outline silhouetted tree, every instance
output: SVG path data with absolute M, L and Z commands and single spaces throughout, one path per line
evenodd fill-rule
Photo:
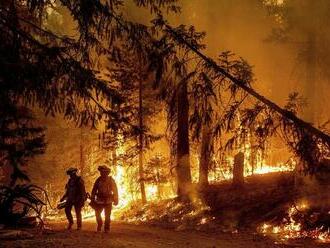
M 1 166 L 8 166 L 12 167 L 10 186 L 14 186 L 17 180 L 17 179 L 26 180 L 30 180 L 24 171 L 24 167 L 33 156 L 44 153 L 46 143 L 45 145 L 44 134 L 45 128 L 37 126 L 32 113 L 28 108 L 15 105 L 10 102 L 5 103 L 2 97 L 2 103 L 0 106 L 0 116 L 1 114 L 0 123 L 0 160 Z
M 168 162 L 162 155 L 158 154 L 148 159 L 150 160 L 146 163 L 145 172 L 145 179 L 146 183 L 152 184 L 157 186 L 157 191 L 158 199 L 162 199 L 163 197 L 163 185 L 171 180 L 170 169 Z
M 27 107 L 37 106 L 43 110 L 45 114 L 62 114 L 66 119 L 74 121 L 78 125 L 90 125 L 95 127 L 107 117 L 108 122 L 120 124 L 127 123 L 126 113 L 116 112 L 111 106 L 122 104 L 125 100 L 113 85 L 112 80 L 100 73 L 102 66 L 102 59 L 109 57 L 114 58 L 119 57 L 119 50 L 116 44 L 124 43 L 140 55 L 144 57 L 144 42 L 150 38 L 150 32 L 146 26 L 131 22 L 122 15 L 122 1 L 115 0 L 103 1 L 79 1 L 61 0 L 56 2 L 48 0 L 36 0 L 18 1 L 5 0 L 0 2 L 0 62 L 1 106 L 12 105 L 14 109 L 20 105 Z M 70 37 L 64 34 L 59 34 L 49 29 L 52 25 L 47 25 L 47 19 L 51 11 L 56 11 L 59 7 L 76 26 L 76 32 Z M 163 7 L 169 11 L 177 11 L 174 0 L 149 1 L 141 0 L 135 0 L 135 6 L 144 7 L 153 12 Z M 6 116 L 2 115 L 5 121 Z
M 234 77 L 225 66 L 218 64 L 213 60 L 202 53 L 197 45 L 187 37 L 165 22 L 161 15 L 158 17 L 157 22 L 159 28 L 170 35 L 177 42 L 193 53 L 199 58 L 203 64 L 204 70 L 207 69 L 212 73 L 213 79 L 222 83 L 224 79 L 229 82 L 232 92 L 236 94 L 244 94 L 248 97 L 256 101 L 253 111 L 247 111 L 252 115 L 247 115 L 245 119 L 241 122 L 243 127 L 255 122 L 262 112 L 271 119 L 264 118 L 271 123 L 264 123 L 267 128 L 267 133 L 260 132 L 261 136 L 268 135 L 277 127 L 283 128 L 284 139 L 289 147 L 301 160 L 304 166 L 304 171 L 312 173 L 318 170 L 322 160 L 326 157 L 329 152 L 330 140 L 330 136 L 326 133 L 297 117 L 297 112 L 290 108 L 291 104 L 283 108 L 261 95 L 251 87 L 249 80 L 250 76 L 244 70 Z M 228 115 L 226 119 L 231 120 L 235 119 L 235 114 L 242 102 L 246 102 L 246 99 L 243 98 L 241 102 L 235 102 L 230 105 L 231 111 L 228 111 Z M 226 125 L 230 127 L 231 122 L 223 121 L 220 125 Z M 246 132 L 240 132 L 244 137 Z M 295 94 L 293 99 L 296 100 Z M 265 113 L 260 110 L 265 110 Z
M 122 52 L 120 62 L 116 62 L 112 66 L 108 68 L 110 77 L 117 82 L 117 86 L 127 100 L 126 102 L 121 105 L 116 106 L 120 112 L 125 112 L 125 110 L 129 110 L 126 117 L 129 121 L 130 125 L 123 126 L 119 127 L 115 134 L 112 132 L 113 128 L 109 128 L 106 132 L 107 138 L 104 142 L 111 145 L 111 139 L 114 140 L 120 136 L 125 140 L 127 152 L 130 150 L 131 154 L 131 159 L 134 160 L 138 155 L 139 179 L 140 189 L 142 202 L 145 203 L 147 199 L 145 189 L 145 184 L 143 160 L 144 153 L 150 146 L 150 144 L 159 139 L 160 136 L 152 133 L 150 127 L 154 121 L 155 117 L 160 110 L 162 106 L 158 98 L 158 90 L 153 88 L 151 83 L 153 75 L 153 72 L 149 70 L 148 61 L 142 58 L 137 54 L 129 50 L 128 47 L 123 46 L 121 50 Z M 110 123 L 108 125 L 114 125 L 116 124 Z
M 155 45 L 156 49 L 151 53 L 151 66 L 156 68 L 156 73 L 155 78 L 156 86 L 160 87 L 160 96 L 167 102 L 168 124 L 169 128 L 173 137 L 171 144 L 172 152 L 176 159 L 175 169 L 177 180 L 177 193 L 180 198 L 184 200 L 190 198 L 192 191 L 192 183 L 190 163 L 189 123 L 190 107 L 189 95 L 191 94 L 192 83 L 199 74 L 199 67 L 192 55 L 191 51 L 171 37 L 167 32 L 161 34 Z M 194 26 L 188 27 L 181 25 L 174 29 L 196 45 L 196 47 L 203 48 L 204 46 L 201 42 L 205 34 L 196 32 Z M 158 21 L 156 18 L 153 23 L 158 27 Z

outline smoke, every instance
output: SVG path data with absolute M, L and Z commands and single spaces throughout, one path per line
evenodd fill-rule
M 328 182 L 329 173 L 321 172 L 313 176 L 308 176 L 300 177 L 297 185 L 299 190 L 300 200 L 297 201 L 303 201 L 307 202 L 309 209 L 317 209 L 328 212 L 330 207 L 330 197 L 328 193 L 330 189 L 330 186 Z
M 330 2 L 326 0 L 317 1 L 309 0 L 291 0 L 281 1 L 283 9 L 280 13 L 272 15 L 262 0 L 206 0 L 202 1 L 196 0 L 182 0 L 182 14 L 178 17 L 172 17 L 171 22 L 177 24 L 182 23 L 195 25 L 198 30 L 206 31 L 207 35 L 205 42 L 207 46 L 207 53 L 215 58 L 222 51 L 229 50 L 246 59 L 253 67 L 256 79 L 255 86 L 260 93 L 284 106 L 289 92 L 298 91 L 306 98 L 309 105 L 302 117 L 319 125 L 330 118 L 326 108 L 329 104 L 330 75 L 326 67 L 330 58 L 330 51 L 327 46 L 329 39 L 329 26 L 328 26 Z M 287 37 L 287 42 L 278 42 L 274 37 L 270 38 L 274 28 L 283 28 Z M 315 40 L 310 41 L 311 37 Z
M 282 104 L 287 95 L 290 90 L 287 84 L 292 66 L 293 61 L 291 52 L 287 46 L 281 47 L 273 43 L 265 42 L 272 29 L 273 21 L 268 14 L 267 11 L 259 0 L 249 0 L 251 1 L 237 0 L 230 1 L 222 0 L 208 0 L 204 1 L 192 0 L 182 0 L 183 6 L 182 15 L 179 19 L 187 24 L 193 24 L 200 30 L 206 31 L 207 35 L 206 42 L 208 54 L 215 58 L 223 51 L 229 50 L 246 59 L 253 67 L 257 82 L 255 86 L 261 93 Z M 281 85 L 280 89 L 277 85 Z
M 179 16 L 172 14 L 168 16 L 170 24 L 177 25 L 183 23 L 187 25 L 194 25 L 200 31 L 206 31 L 207 35 L 205 42 L 207 47 L 205 52 L 215 59 L 221 51 L 229 50 L 244 58 L 252 65 L 256 79 L 255 86 L 260 93 L 283 106 L 290 91 L 298 91 L 310 98 L 309 101 L 318 115 L 317 122 L 321 122 L 330 118 L 326 108 L 329 104 L 330 95 L 329 84 L 330 72 L 326 68 L 330 59 L 328 24 L 330 1 L 326 0 L 284 0 L 282 4 L 288 7 L 290 16 L 284 16 L 283 20 L 289 17 L 290 23 L 288 31 L 290 42 L 282 43 L 266 42 L 276 24 L 277 19 L 269 14 L 262 0 L 178 0 L 182 7 L 182 12 Z M 133 20 L 147 23 L 152 18 L 146 10 L 138 10 L 130 3 L 126 8 L 126 14 Z M 315 60 L 309 68 L 315 66 L 314 71 L 315 76 L 311 78 L 306 61 L 312 61 L 308 58 L 310 49 L 306 45 L 308 38 L 307 33 L 313 33 L 315 37 L 314 52 L 312 56 Z M 153 152 L 164 152 L 169 153 L 168 144 L 162 140 L 154 146 Z M 67 32 L 73 35 L 74 23 L 65 15 L 63 22 L 63 27 L 67 26 Z M 57 167 L 57 161 L 68 162 L 60 157 L 46 155 L 50 157 L 46 166 Z M 60 143 L 51 139 L 59 137 L 64 140 L 68 138 L 54 132 L 49 134 L 49 143 L 54 142 L 54 146 Z M 163 133 L 166 128 L 165 122 L 158 122 L 161 124 L 153 128 L 159 133 Z M 79 153 L 75 152 L 75 161 L 79 160 Z M 59 32 L 64 30 L 58 27 Z M 41 177 L 50 173 L 44 173 Z M 66 154 L 62 156 L 67 158 Z

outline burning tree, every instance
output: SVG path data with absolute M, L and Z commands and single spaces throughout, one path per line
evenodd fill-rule
M 158 154 L 151 158 L 150 159 L 146 165 L 145 172 L 145 182 L 156 186 L 157 188 L 157 195 L 158 199 L 163 199 L 165 195 L 164 194 L 164 187 L 166 183 L 170 182 L 172 178 L 171 179 L 170 167 L 168 163 L 168 162 L 162 155 Z
M 102 2 L 68 1 L 60 0 L 57 6 L 51 1 L 3 1 L 0 6 L 1 29 L 3 42 L 0 48 L 3 55 L 0 63 L 5 70 L 1 71 L 0 79 L 3 84 L 3 95 L 16 104 L 21 103 L 26 106 L 38 106 L 47 114 L 61 114 L 67 119 L 75 122 L 78 126 L 87 125 L 97 127 L 105 121 L 111 137 L 113 161 L 116 161 L 116 146 L 121 134 L 125 141 L 138 137 L 138 147 L 140 158 L 148 140 L 148 131 L 142 117 L 145 111 L 142 99 L 145 84 L 154 84 L 167 104 L 169 129 L 172 135 L 172 154 L 176 156 L 175 168 L 180 199 L 189 199 L 192 192 L 192 181 L 190 159 L 191 136 L 200 142 L 200 184 L 207 185 L 208 173 L 213 147 L 218 146 L 222 152 L 226 148 L 233 149 L 239 144 L 254 143 L 251 147 L 259 152 L 265 149 L 266 144 L 270 137 L 279 134 L 294 153 L 304 161 L 305 171 L 314 173 L 329 152 L 330 137 L 325 133 L 297 117 L 298 96 L 294 94 L 290 96 L 289 103 L 286 108 L 282 108 L 259 94 L 252 88 L 253 76 L 251 68 L 243 59 L 231 59 L 228 53 L 222 54 L 217 62 L 202 54 L 204 33 L 196 31 L 194 27 L 187 27 L 183 25 L 173 28 L 162 17 L 161 8 L 171 11 L 177 11 L 174 0 L 154 1 L 134 1 L 138 7 L 145 7 L 157 15 L 150 26 L 132 22 L 123 14 L 122 1 L 111 0 Z M 59 11 L 57 7 L 64 9 L 78 29 L 71 37 L 52 32 L 44 22 L 51 11 Z M 135 90 L 139 90 L 139 97 L 131 96 L 133 85 Z M 229 138 L 225 145 L 222 141 L 224 135 Z M 141 168 L 140 179 L 144 177 Z M 143 184 L 141 180 L 141 190 L 143 193 Z
M 138 181 L 140 185 L 141 199 L 143 203 L 146 203 L 147 197 L 145 187 L 144 165 L 143 161 L 144 153 L 149 149 L 151 144 L 160 139 L 160 135 L 154 134 L 149 127 L 154 123 L 155 117 L 161 110 L 162 105 L 158 98 L 158 91 L 152 87 L 151 79 L 153 74 L 148 67 L 148 61 L 135 52 L 130 51 L 129 47 L 123 45 L 119 57 L 114 59 L 109 59 L 114 63 L 107 68 L 109 76 L 116 82 L 118 90 L 124 95 L 127 101 L 112 107 L 122 113 L 126 113 L 125 117 L 127 121 L 125 125 L 119 125 L 110 121 L 107 124 L 102 140 L 104 148 L 112 150 L 113 157 L 121 161 L 121 166 L 127 166 L 127 163 L 138 164 L 139 172 Z M 125 159 L 115 155 L 120 145 L 125 151 Z M 118 162 L 112 161 L 113 165 Z M 135 160 L 138 156 L 138 162 Z
M 255 102 L 253 107 L 246 110 L 241 122 L 240 126 L 247 127 L 255 124 L 261 117 L 264 125 L 257 129 L 256 135 L 261 138 L 266 135 L 274 134 L 277 128 L 281 128 L 283 132 L 283 136 L 288 146 L 301 160 L 305 171 L 312 173 L 318 170 L 322 165 L 322 161 L 328 156 L 329 150 L 330 139 L 329 135 L 316 128 L 310 124 L 297 117 L 296 109 L 292 108 L 298 104 L 289 103 L 286 108 L 282 108 L 268 99 L 259 94 L 250 86 L 249 81 L 245 80 L 246 75 L 244 71 L 236 77 L 230 74 L 227 68 L 222 65 L 217 63 L 202 53 L 199 46 L 193 41 L 189 40 L 190 36 L 187 37 L 170 26 L 160 17 L 155 21 L 161 30 L 168 33 L 170 37 L 178 42 L 194 53 L 200 60 L 200 62 L 209 73 L 214 80 L 224 84 L 228 83 L 232 90 L 232 95 L 246 94 L 245 101 L 238 102 L 234 100 L 233 104 L 228 105 L 233 109 L 229 112 L 234 114 L 247 99 L 251 99 Z M 233 118 L 226 118 L 228 122 L 224 121 L 220 124 L 228 123 L 229 125 Z M 294 101 L 297 100 L 297 94 L 290 98 Z
M 25 1 L 4 1 L 0 2 L 0 26 L 1 36 L 0 52 L 1 112 L 1 131 L 0 138 L 1 162 L 8 162 L 13 168 L 13 185 L 17 178 L 28 179 L 19 166 L 26 162 L 27 158 L 44 151 L 44 143 L 43 128 L 32 126 L 31 115 L 27 107 L 37 107 L 43 110 L 46 115 L 54 115 L 59 114 L 80 126 L 87 125 L 96 128 L 105 118 L 112 123 L 122 124 L 127 122 L 126 116 L 113 107 L 125 101 L 122 95 L 113 85 L 113 81 L 99 73 L 102 68 L 102 59 L 106 57 L 114 57 L 118 55 L 118 48 L 116 44 L 125 43 L 138 53 L 142 54 L 143 49 L 139 40 L 144 41 L 143 37 L 150 37 L 146 27 L 125 19 L 122 14 L 121 1 L 113 0 L 104 2 L 94 1 L 87 3 L 83 1 Z M 70 19 L 76 27 L 76 32 L 61 34 L 53 30 L 48 20 L 52 13 L 62 14 Z M 171 10 L 176 11 L 172 0 L 166 0 L 156 3 L 145 1 L 135 1 L 136 5 L 155 10 L 162 6 Z M 33 198 L 27 198 L 29 204 L 33 203 Z

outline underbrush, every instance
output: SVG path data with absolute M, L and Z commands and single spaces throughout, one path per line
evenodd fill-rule
M 182 202 L 175 198 L 170 199 L 154 202 L 150 202 L 142 206 L 140 202 L 133 203 L 123 210 L 120 215 L 119 220 L 131 223 L 140 224 L 149 224 L 180 230 L 205 230 L 218 229 L 215 216 L 212 215 L 211 209 L 199 200 L 192 202 Z

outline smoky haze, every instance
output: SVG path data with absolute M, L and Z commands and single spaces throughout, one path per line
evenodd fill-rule
M 309 0 L 297 1 L 283 1 L 290 13 L 283 17 L 288 19 L 289 28 L 287 34 L 290 38 L 285 42 L 279 42 L 274 38 L 270 39 L 273 28 L 287 24 L 277 16 L 271 15 L 261 0 L 181 0 L 182 12 L 180 16 L 171 17 L 170 21 L 174 24 L 184 23 L 188 25 L 195 25 L 198 30 L 206 32 L 207 36 L 205 42 L 207 46 L 206 53 L 215 58 L 222 51 L 231 51 L 247 60 L 253 67 L 256 80 L 255 86 L 258 91 L 283 106 L 290 92 L 297 91 L 306 98 L 309 106 L 305 108 L 305 112 L 316 112 L 317 116 L 312 120 L 307 113 L 302 115 L 308 120 L 319 124 L 329 119 L 326 108 L 329 104 L 329 82 L 327 73 L 321 69 L 329 58 L 330 52 L 326 47 L 328 43 L 327 25 L 329 16 L 328 11 L 330 7 L 330 1 L 313 1 Z M 307 30 L 316 37 L 316 41 L 312 48 L 309 48 Z M 306 54 L 310 49 L 316 57 L 314 65 Z M 313 77 L 313 70 L 316 71 Z
M 330 119 L 327 109 L 329 105 L 329 85 L 326 73 L 320 74 L 314 78 L 318 87 L 305 87 L 308 82 L 306 72 L 306 64 L 298 55 L 307 47 L 302 45 L 296 40 L 306 41 L 306 28 L 313 31 L 320 38 L 322 33 L 322 43 L 318 42 L 316 47 L 319 64 L 327 65 L 327 61 L 330 56 L 330 52 L 326 49 L 328 40 L 326 20 L 330 12 L 324 11 L 330 7 L 330 1 L 294 0 L 286 1 L 294 11 L 291 16 L 292 26 L 289 35 L 295 40 L 288 42 L 265 41 L 270 37 L 272 30 L 276 25 L 276 17 L 271 16 L 261 0 L 182 0 L 178 2 L 182 8 L 181 15 L 170 14 L 168 17 L 170 24 L 175 25 L 183 24 L 195 26 L 198 31 L 205 31 L 207 35 L 205 39 L 206 48 L 205 53 L 214 58 L 223 51 L 229 50 L 245 59 L 252 65 L 256 80 L 255 86 L 259 92 L 279 104 L 283 106 L 290 92 L 299 91 L 303 96 L 311 97 L 310 90 L 315 90 L 314 101 L 309 100 L 309 104 L 314 106 L 314 111 L 318 111 L 319 115 L 315 122 L 318 124 Z M 147 24 L 151 18 L 147 10 L 137 9 L 132 2 L 130 6 L 125 6 L 127 15 L 132 19 Z M 162 139 L 160 143 L 155 144 L 156 152 L 165 151 L 169 153 L 168 144 Z M 49 161 L 54 166 L 64 163 L 67 153 L 54 157 L 54 161 Z M 163 123 L 152 128 L 161 134 L 165 132 L 165 117 L 161 117 Z M 70 22 L 70 17 L 65 16 L 63 26 L 73 31 L 75 25 Z M 50 126 L 47 134 L 49 143 L 52 143 L 51 139 L 57 135 Z M 300 5 L 304 2 L 316 2 L 312 10 L 310 6 Z M 79 140 L 80 132 L 76 132 L 73 139 Z M 314 20 L 314 25 L 310 25 L 310 20 Z M 320 13 L 317 20 L 312 19 Z M 60 119 L 56 119 L 60 123 L 64 122 Z M 39 158 L 44 159 L 48 154 Z M 307 111 L 312 111 L 310 106 Z
M 260 1 L 254 0 L 245 1 L 243 0 L 235 0 L 231 1 L 223 0 L 206 0 L 202 1 L 194 0 L 182 0 L 183 6 L 181 21 L 186 23 L 196 25 L 197 29 L 206 31 L 207 35 L 206 40 L 208 54 L 215 58 L 221 51 L 229 50 L 247 60 L 254 68 L 255 77 L 258 82 L 256 86 L 262 93 L 270 97 L 276 101 L 282 103 L 290 89 L 288 82 L 291 68 L 293 63 L 289 47 L 281 47 L 273 43 L 265 42 L 272 29 L 272 20 Z M 278 85 L 281 85 L 280 90 Z

